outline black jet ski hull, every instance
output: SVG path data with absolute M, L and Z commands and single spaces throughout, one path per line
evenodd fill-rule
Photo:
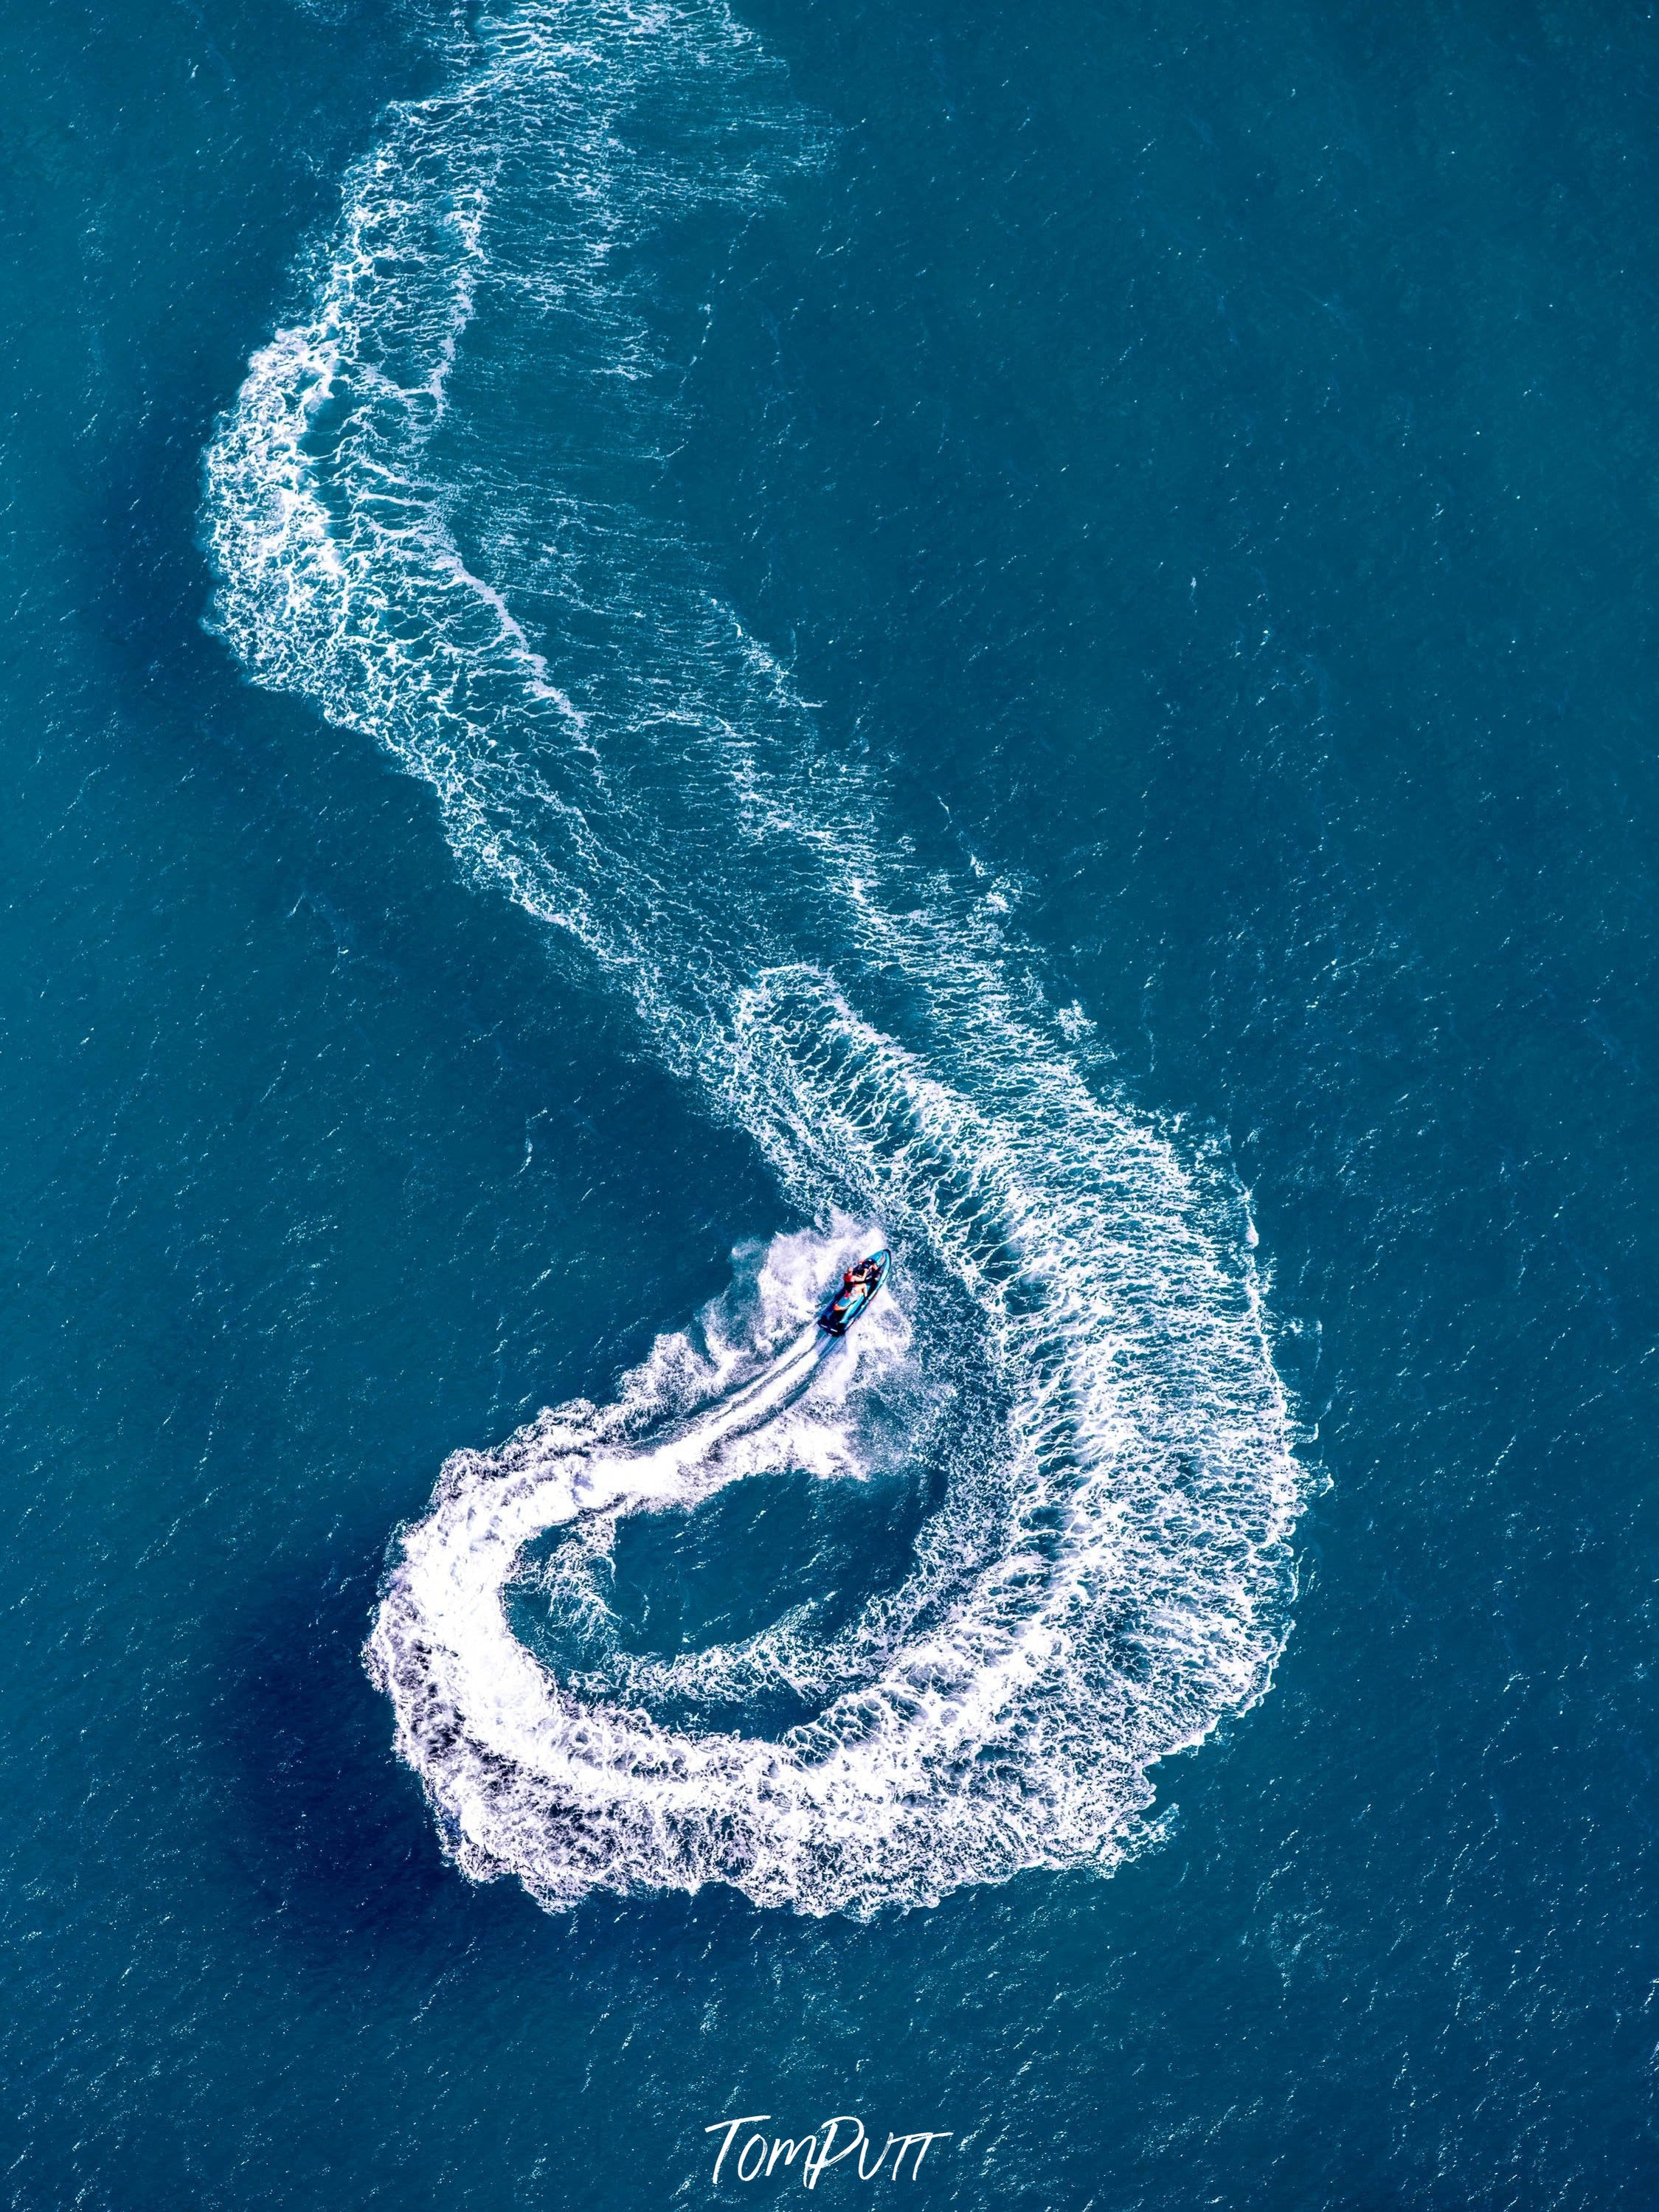
M 866 1309 L 884 1283 L 890 1262 L 889 1252 L 882 1249 L 859 1263 L 860 1267 L 873 1267 L 876 1271 L 873 1282 L 858 1285 L 852 1291 L 839 1293 L 818 1316 L 817 1327 L 832 1337 L 842 1337 Z

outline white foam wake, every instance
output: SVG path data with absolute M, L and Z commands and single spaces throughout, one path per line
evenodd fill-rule
M 823 1229 L 778 1240 L 747 1304 L 663 1342 L 608 1409 L 567 1406 L 491 1453 L 458 1453 L 389 1573 L 368 1652 L 454 1857 L 479 1878 L 511 1871 L 550 1905 L 590 1889 L 733 1883 L 763 1903 L 865 1912 L 1033 1867 L 1115 1863 L 1152 1796 L 1149 1768 L 1261 1692 L 1284 1628 L 1288 1535 L 1300 1496 L 1283 1397 L 1264 1341 L 1243 1205 L 1222 1173 L 1087 1076 L 1004 928 L 1005 898 L 921 873 L 884 835 L 872 781 L 817 757 L 811 717 L 653 507 L 653 457 L 672 436 L 700 291 L 675 286 L 816 151 L 755 46 L 717 5 L 527 0 L 483 16 L 441 99 L 393 111 L 308 270 L 310 307 L 259 354 L 208 456 L 207 539 L 219 579 L 215 619 L 257 681 L 302 691 L 432 784 L 458 856 L 580 944 L 635 1006 L 653 1047 L 756 1139 L 789 1200 Z M 561 1680 L 513 1635 L 504 1600 L 533 1540 L 568 1524 L 601 1549 L 618 1516 L 696 1503 L 721 1484 L 769 1468 L 860 1472 L 895 1394 L 939 1488 L 904 1576 L 825 1637 L 792 1618 L 738 1646 Z M 833 1264 L 880 1225 L 908 1305 L 885 1298 L 825 1366 L 809 1311 Z M 727 1703 L 786 1679 L 814 1716 L 777 1741 L 661 1717 L 666 1705 L 717 1688 Z

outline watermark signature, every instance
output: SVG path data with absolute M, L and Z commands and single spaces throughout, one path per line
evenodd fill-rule
M 889 2134 L 872 2166 L 866 2163 L 875 2142 L 857 2115 L 832 2115 L 811 2132 L 798 2139 L 757 2131 L 773 2115 L 756 2112 L 706 2126 L 705 2134 L 722 2136 L 714 2159 L 712 2184 L 718 2186 L 740 2130 L 752 2130 L 738 2151 L 729 2171 L 738 2181 L 749 2182 L 776 2175 L 781 2166 L 786 2177 L 799 2160 L 799 2177 L 807 2190 L 814 2190 L 825 2171 L 857 2154 L 856 2172 L 861 2180 L 900 2179 L 907 2156 L 911 2160 L 908 2179 L 916 2179 L 931 2145 L 952 2139 L 951 2130 L 920 2131 L 902 2136 Z

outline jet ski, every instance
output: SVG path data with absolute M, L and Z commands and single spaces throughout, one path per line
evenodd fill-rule
M 890 1253 L 882 1249 L 861 1261 L 848 1273 L 848 1278 L 827 1308 L 818 1316 L 817 1327 L 833 1337 L 842 1337 L 872 1300 L 884 1279 L 890 1263 Z

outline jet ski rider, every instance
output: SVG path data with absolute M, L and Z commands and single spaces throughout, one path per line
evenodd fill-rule
M 819 1317 L 819 1326 L 834 1337 L 843 1336 L 851 1321 L 873 1297 L 881 1282 L 886 1255 L 873 1255 L 843 1271 L 842 1284 L 829 1308 Z

